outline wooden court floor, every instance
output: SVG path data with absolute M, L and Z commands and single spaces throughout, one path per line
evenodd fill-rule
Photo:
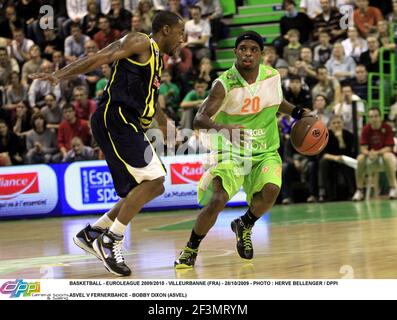
M 125 238 L 126 261 L 133 271 L 131 278 L 172 279 L 172 278 L 191 279 L 198 278 L 202 279 L 221 278 L 239 279 L 270 278 L 353 278 L 386 279 L 397 278 L 397 201 L 373 200 L 369 202 L 354 203 L 350 202 L 277 206 L 268 214 L 258 221 L 253 231 L 253 239 L 255 256 L 252 262 L 245 262 L 238 257 L 235 251 L 235 238 L 230 229 L 230 221 L 245 212 L 244 208 L 227 209 L 220 216 L 215 226 L 202 243 L 195 269 L 176 272 L 173 267 L 173 261 L 186 242 L 198 210 L 140 214 L 130 226 Z M 95 257 L 90 256 L 74 245 L 71 237 L 88 223 L 93 223 L 97 216 L 80 216 L 76 217 L 10 221 L 0 221 L 0 279 L 75 278 L 114 278 Z

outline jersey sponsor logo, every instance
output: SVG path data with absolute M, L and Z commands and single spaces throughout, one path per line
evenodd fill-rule
M 22 194 L 30 194 L 39 193 L 39 189 L 38 172 L 28 172 L 26 173 L 4 174 L 0 174 L 0 200 L 8 200 L 17 197 Z
M 204 169 L 201 162 L 196 162 L 192 163 L 175 163 L 170 165 L 171 171 L 171 180 L 172 184 L 190 184 L 197 185 L 201 178 L 204 173 Z
M 254 137 L 266 135 L 266 130 L 264 129 L 252 129 L 251 131 L 251 135 Z

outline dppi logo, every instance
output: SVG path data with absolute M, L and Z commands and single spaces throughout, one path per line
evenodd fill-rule
M 196 186 L 204 172 L 201 162 L 196 162 L 194 163 L 179 163 L 171 164 L 171 178 L 172 184 L 195 184 Z
M 30 194 L 39 192 L 38 173 L 34 172 L 32 173 L 5 174 L 0 174 L 0 200 L 8 200 L 16 197 L 22 194 Z
M 35 293 L 40 293 L 40 282 L 25 282 L 22 280 L 17 280 L 15 281 L 9 281 L 3 284 L 0 288 L 0 293 L 7 295 L 8 293 L 10 296 L 10 298 L 17 298 L 21 296 L 21 295 L 25 297 L 30 297 Z

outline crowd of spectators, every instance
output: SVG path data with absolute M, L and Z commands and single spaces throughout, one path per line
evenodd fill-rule
M 185 42 L 176 56 L 163 56 L 165 68 L 160 89 L 159 105 L 180 129 L 192 129 L 194 116 L 218 74 L 213 67 L 214 53 L 219 41 L 227 35 L 227 28 L 222 20 L 222 9 L 219 0 L 67 0 L 61 1 L 13 0 L 0 2 L 0 166 L 11 165 L 101 159 L 102 155 L 90 133 L 89 118 L 96 108 L 111 74 L 111 65 L 106 65 L 85 75 L 62 81 L 56 85 L 44 80 L 31 80 L 29 75 L 36 72 L 53 72 L 83 56 L 93 54 L 131 31 L 150 34 L 152 16 L 159 10 L 168 10 L 179 13 L 185 20 Z M 297 153 L 290 144 L 289 137 L 293 120 L 286 116 L 279 116 L 284 183 L 280 201 L 285 204 L 300 201 L 344 200 L 353 197 L 356 201 L 363 198 L 364 176 L 372 166 L 385 171 L 390 198 L 396 198 L 394 132 L 397 121 L 397 103 L 385 117 L 386 122 L 371 121 L 376 115 L 365 116 L 370 108 L 380 106 L 368 106 L 368 72 L 379 72 L 381 48 L 385 48 L 386 53 L 395 50 L 393 25 L 397 22 L 397 1 L 339 0 L 301 0 L 299 4 L 292 0 L 285 0 L 281 3 L 285 14 L 280 21 L 280 36 L 264 49 L 263 63 L 280 71 L 285 99 L 298 106 L 308 108 L 328 126 L 330 133 L 329 144 L 321 155 L 308 158 Z M 44 21 L 55 27 L 44 30 L 40 26 L 43 22 L 39 10 L 42 5 L 51 5 L 54 10 L 54 18 Z M 340 23 L 344 13 L 339 10 L 344 5 L 354 5 L 353 22 L 342 28 Z M 353 169 L 344 163 L 345 157 L 358 158 L 358 171 Z M 198 139 L 196 133 L 190 138 Z M 236 1 L 240 6 L 245 1 Z

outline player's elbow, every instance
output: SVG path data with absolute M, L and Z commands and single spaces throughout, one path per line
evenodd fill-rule
M 201 129 L 202 127 L 202 118 L 200 114 L 198 113 L 197 113 L 193 120 L 193 128 L 196 129 Z

